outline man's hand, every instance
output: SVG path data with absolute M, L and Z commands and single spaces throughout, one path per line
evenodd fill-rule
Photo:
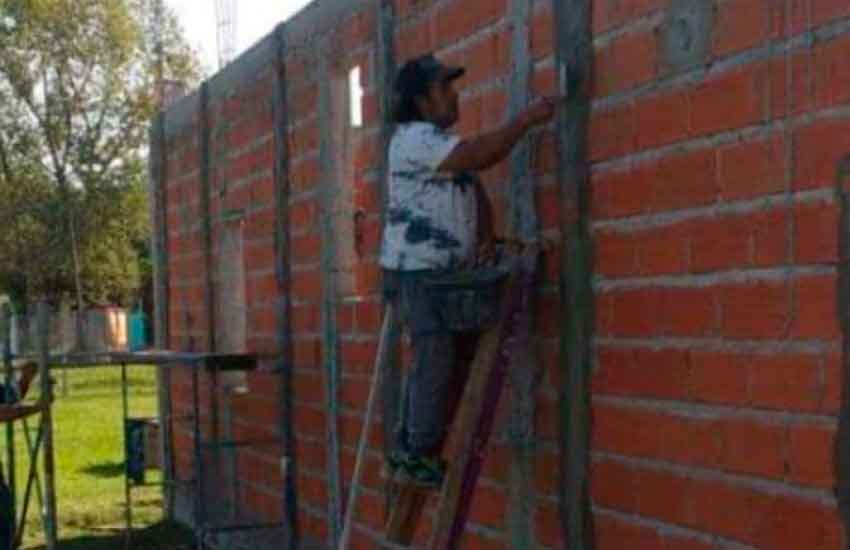
M 556 107 L 564 103 L 566 98 L 560 97 L 544 97 L 533 102 L 520 116 L 521 118 L 529 127 L 548 123 L 553 117 L 556 111 Z
M 438 169 L 439 172 L 457 173 L 484 170 L 489 168 L 505 159 L 517 143 L 534 126 L 546 123 L 551 120 L 555 113 L 556 107 L 565 101 L 566 97 L 545 97 L 534 102 L 521 113 L 505 126 L 500 129 L 460 143 L 440 165 Z

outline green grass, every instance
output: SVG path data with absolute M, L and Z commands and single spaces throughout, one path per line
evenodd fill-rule
M 61 550 L 93 550 L 123 548 L 124 534 L 124 463 L 120 367 L 103 367 L 73 371 L 67 374 L 67 387 L 62 388 L 63 374 L 57 374 L 56 398 L 53 409 L 57 504 L 60 545 Z M 157 486 L 133 489 L 133 523 L 138 532 L 134 533 L 132 549 L 177 549 L 188 540 L 184 530 L 162 523 L 161 491 Z M 156 390 L 154 369 L 147 367 L 129 368 L 130 417 L 156 416 Z M 43 548 L 43 531 L 38 512 L 38 500 L 33 498 L 25 531 L 23 548 Z M 19 422 L 16 427 L 18 498 L 20 504 L 29 464 L 22 427 Z M 0 426 L 0 458 L 5 464 L 6 452 L 5 427 Z M 148 470 L 147 481 L 159 481 L 159 471 Z M 35 418 L 31 418 L 30 427 L 35 434 Z

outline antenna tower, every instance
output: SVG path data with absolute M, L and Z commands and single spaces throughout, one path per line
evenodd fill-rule
M 237 13 L 236 0 L 215 0 L 217 27 L 217 35 L 218 57 L 219 69 L 223 67 L 233 59 L 236 51 L 237 29 Z

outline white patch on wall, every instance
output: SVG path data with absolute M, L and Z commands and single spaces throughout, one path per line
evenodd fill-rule
M 361 82 L 361 70 L 360 66 L 355 66 L 349 72 L 349 89 L 350 123 L 353 128 L 360 128 L 363 124 L 363 120 L 362 99 L 364 94 Z

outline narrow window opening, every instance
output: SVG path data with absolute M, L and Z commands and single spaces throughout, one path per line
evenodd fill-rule
M 364 94 L 361 82 L 361 69 L 359 65 L 352 68 L 349 73 L 349 86 L 350 124 L 352 128 L 361 128 L 363 124 L 363 120 L 362 99 Z

